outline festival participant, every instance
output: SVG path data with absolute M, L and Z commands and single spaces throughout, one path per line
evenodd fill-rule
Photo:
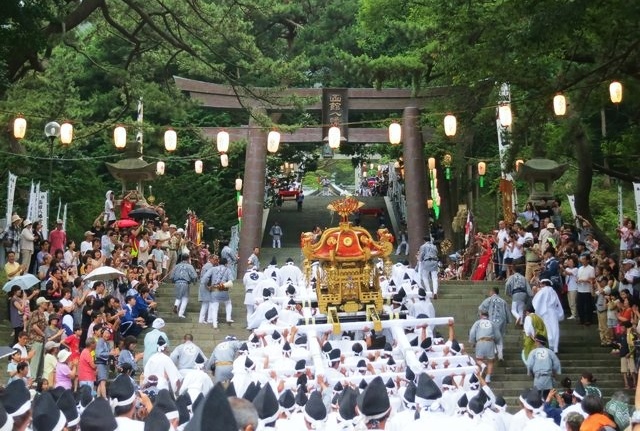
M 220 253 L 220 257 L 227 259 L 228 265 L 234 276 L 234 279 L 237 273 L 237 268 L 238 256 L 236 252 L 230 247 L 228 239 L 221 242 L 222 248 Z
M 214 348 L 209 359 L 203 367 L 207 370 L 211 370 L 214 377 L 214 383 L 230 381 L 234 375 L 233 371 L 233 363 L 237 353 L 244 343 L 240 341 L 234 336 L 226 336 L 223 341 Z
M 526 366 L 528 356 L 535 346 L 535 336 L 538 334 L 547 337 L 547 334 L 545 324 L 541 317 L 536 314 L 532 305 L 528 305 L 525 309 L 525 316 L 523 326 L 524 339 L 523 344 L 522 358 Z
M 288 283 L 290 280 L 295 287 L 301 287 L 305 286 L 304 276 L 300 268 L 295 265 L 293 259 L 289 257 L 284 265 L 280 269 L 280 277 L 283 284 Z
M 425 235 L 424 239 L 424 243 L 420 248 L 418 252 L 419 273 L 422 286 L 426 291 L 430 291 L 432 294 L 434 299 L 437 299 L 438 291 L 438 249 L 433 243 L 431 237 Z
M 225 302 L 226 323 L 230 324 L 235 322 L 232 318 L 232 303 L 229 294 L 229 289 L 233 286 L 232 279 L 233 277 L 230 270 L 226 265 L 226 260 L 221 259 L 216 262 L 214 259 L 213 265 L 201 278 L 200 285 L 210 291 L 210 299 L 208 311 L 209 320 L 211 321 L 214 329 L 218 329 L 218 312 L 220 302 Z
M 278 222 L 276 220 L 273 225 L 270 229 L 269 234 L 272 238 L 272 248 L 281 248 L 281 239 L 283 235 L 283 231 Z
M 507 324 L 510 320 L 510 314 L 508 305 L 499 295 L 499 288 L 494 286 L 489 289 L 487 298 L 480 304 L 479 309 L 480 312 L 486 312 L 490 320 L 496 325 L 499 330 L 501 335 L 500 338 L 495 340 L 499 360 L 503 360 L 503 341 Z
M 108 394 L 108 398 L 114 406 L 113 410 L 119 430 L 144 431 L 144 422 L 133 419 L 136 412 L 136 404 L 141 403 L 149 412 L 152 408 L 152 404 L 148 396 L 142 392 L 135 393 L 135 388 L 130 377 L 124 374 L 119 374 L 109 386 Z
M 183 376 L 187 370 L 195 369 L 196 359 L 200 356 L 205 357 L 205 356 L 201 349 L 193 341 L 193 335 L 188 333 L 183 336 L 183 343 L 177 346 L 169 356 Z
M 247 265 L 250 267 L 254 267 L 258 270 L 260 270 L 260 261 L 259 259 L 260 251 L 259 247 L 254 247 L 252 253 L 249 257 L 247 261 Z
M 535 290 L 532 304 L 537 313 L 543 320 L 546 325 L 549 348 L 557 354 L 560 336 L 559 329 L 559 321 L 564 320 L 564 312 L 560 302 L 558 296 L 552 286 L 551 280 L 543 278 L 540 282 L 540 287 Z
M 146 365 L 149 360 L 152 356 L 158 352 L 158 339 L 163 338 L 165 342 L 167 348 L 169 347 L 168 342 L 169 339 L 166 333 L 161 330 L 165 327 L 165 321 L 161 318 L 156 318 L 152 324 L 152 330 L 145 335 L 144 342 L 144 350 L 143 365 Z
M 104 225 L 109 228 L 117 219 L 115 211 L 115 195 L 112 190 L 108 190 L 105 195 L 104 209 L 103 214 L 104 214 L 103 219 Z
M 592 324 L 594 304 L 593 299 L 595 279 L 595 269 L 590 263 L 590 255 L 587 253 L 583 253 L 579 258 L 581 266 L 578 268 L 576 276 L 577 294 L 576 303 L 580 324 L 588 326 Z
M 275 281 L 278 286 L 283 285 L 285 280 L 282 280 L 280 268 L 277 265 L 277 261 L 275 256 L 274 256 L 267 267 L 263 271 L 264 276 L 270 278 Z
M 522 325 L 524 320 L 524 312 L 525 304 L 532 295 L 531 287 L 526 278 L 518 271 L 514 271 L 511 267 L 509 272 L 513 274 L 506 279 L 505 286 L 507 295 L 512 298 L 511 313 L 515 319 L 516 326 Z M 512 266 L 512 264 L 506 266 Z
M 472 326 L 469 333 L 469 341 L 471 345 L 475 346 L 476 361 L 487 366 L 485 380 L 488 384 L 491 380 L 493 370 L 496 346 L 496 344 L 502 342 L 502 338 L 498 324 L 489 319 L 489 313 L 487 309 L 480 309 L 479 313 L 480 317 Z
M 536 334 L 534 338 L 536 347 L 530 353 L 527 360 L 527 368 L 528 374 L 534 377 L 533 386 L 541 392 L 544 399 L 554 385 L 554 377 L 561 374 L 561 367 L 560 362 L 555 353 L 546 347 L 547 340 L 546 337 L 540 334 Z
M 185 318 L 184 312 L 185 313 L 189 298 L 189 284 L 196 282 L 198 277 L 194 267 L 190 262 L 190 258 L 188 254 L 182 254 L 179 263 L 174 268 L 171 274 L 172 281 L 175 283 L 175 299 L 173 308 L 173 312 L 178 314 L 178 318 Z
M 156 347 L 156 352 L 147 360 L 145 352 L 144 376 L 149 376 L 154 375 L 158 377 L 158 389 L 171 389 L 174 393 L 178 392 L 182 378 L 182 376 L 175 365 L 166 352 L 167 344 L 167 340 L 164 336 L 160 336 L 157 340 Z

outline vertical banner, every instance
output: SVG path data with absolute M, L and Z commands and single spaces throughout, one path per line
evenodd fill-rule
M 640 183 L 633 183 L 634 192 L 636 208 L 636 217 L 637 221 L 636 222 L 636 226 L 640 226 Z
M 567 195 L 568 201 L 569 202 L 572 214 L 572 218 L 575 219 L 577 215 L 577 213 L 575 207 L 575 196 L 573 195 Z
M 26 217 L 27 218 L 33 221 L 35 221 L 35 208 L 36 204 L 35 191 L 35 186 L 32 180 L 30 189 L 28 207 Z
M 49 207 L 48 198 L 48 192 L 39 192 L 38 197 L 36 209 L 36 220 L 40 220 L 42 223 L 42 235 L 44 239 L 48 239 L 48 211 Z
M 57 211 L 56 220 L 59 220 L 61 217 L 61 209 L 62 205 L 61 201 L 61 197 L 59 197 L 58 209 Z
M 63 230 L 66 231 L 67 212 L 67 205 L 65 202 L 64 206 L 63 213 L 62 221 L 63 219 Z
M 467 215 L 467 217 L 465 225 L 465 246 L 469 246 L 472 239 L 474 235 L 474 217 L 471 211 L 472 210 L 468 210 Z
M 143 105 L 143 100 L 141 96 L 138 101 L 137 110 L 137 115 L 136 122 L 138 127 L 136 134 L 136 141 L 139 145 L 138 146 L 138 151 L 141 156 L 143 153 L 143 116 L 144 118 L 143 110 L 144 112 Z
M 9 226 L 11 222 L 11 218 L 13 213 L 13 209 L 15 190 L 17 180 L 17 176 L 9 172 L 8 177 L 7 197 L 6 220 L 7 226 Z
M 619 218 L 618 226 L 622 226 L 623 218 L 624 217 L 623 212 L 622 186 L 618 180 L 618 187 L 617 185 L 618 191 L 618 220 Z M 635 183 L 634 185 L 634 189 L 635 191 L 637 185 Z M 636 207 L 637 205 L 637 196 L 636 198 Z

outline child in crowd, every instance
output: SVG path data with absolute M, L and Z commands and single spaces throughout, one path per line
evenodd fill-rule
M 82 333 L 82 328 L 79 324 L 73 327 L 73 333 L 67 337 L 62 341 L 62 345 L 66 346 L 71 353 L 71 355 L 69 359 L 69 363 L 73 363 L 76 362 L 80 355 L 80 341 Z
M 619 295 L 615 292 L 611 291 L 610 285 L 605 288 L 605 296 L 607 311 L 607 327 L 610 335 L 610 339 L 614 341 L 614 331 L 618 323 L 618 319 Z M 607 287 L 610 293 L 607 295 Z
M 608 281 L 606 277 L 601 276 L 598 277 L 595 289 L 596 298 L 595 303 L 597 314 L 599 334 L 601 346 L 606 347 L 610 346 L 613 340 L 611 339 L 609 329 L 607 325 L 607 309 L 606 296 L 610 295 L 611 291 L 610 287 L 606 286 Z
M 7 384 L 19 378 L 17 375 L 18 371 L 17 369 L 18 365 L 21 361 L 21 350 L 15 349 L 9 360 L 7 368 L 8 380 Z

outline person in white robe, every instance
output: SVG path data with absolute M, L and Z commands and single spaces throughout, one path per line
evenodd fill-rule
M 149 376 L 154 375 L 158 377 L 158 390 L 164 389 L 168 389 L 176 393 L 178 391 L 182 377 L 176 366 L 171 359 L 165 352 L 166 346 L 166 341 L 162 337 L 158 340 L 157 347 L 157 353 L 151 356 L 144 367 L 144 375 Z
M 564 320 L 564 311 L 557 294 L 552 286 L 552 282 L 548 279 L 544 279 L 540 281 L 541 286 L 533 296 L 532 304 L 538 315 L 544 320 L 547 331 L 547 336 L 549 344 L 549 348 L 555 352 L 553 353 L 558 353 L 559 341 L 560 336 L 559 329 L 559 321 Z

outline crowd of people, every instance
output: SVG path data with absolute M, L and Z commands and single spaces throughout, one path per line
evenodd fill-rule
M 561 374 L 559 321 L 566 317 L 589 326 L 596 310 L 602 344 L 620 356 L 625 387 L 637 385 L 637 366 L 632 358 L 640 313 L 635 302 L 640 275 L 632 255 L 622 261 L 622 276 L 607 256 L 564 237 L 550 220 L 538 220 L 539 232 L 501 224 L 495 239 L 501 254 L 494 271 L 504 279 L 510 306 L 493 287 L 478 308 L 479 317 L 469 332 L 467 346 L 456 337 L 454 320 L 446 321 L 446 334 L 438 332 L 435 301 L 438 297 L 438 250 L 428 236 L 418 254 L 418 267 L 412 268 L 406 261 L 395 264 L 389 276 L 380 278 L 385 314 L 406 316 L 411 325 L 386 325 L 377 331 L 366 323 L 340 334 L 299 325 L 322 317 L 313 305 L 314 289 L 324 272 L 317 264 L 307 276 L 289 258 L 282 266 L 274 259 L 262 266 L 258 247 L 247 257 L 248 269 L 242 277 L 249 335 L 244 341 L 229 335 L 207 356 L 188 332 L 172 350 L 155 298 L 159 284 L 172 282 L 175 294 L 173 312 L 184 319 L 191 285 L 198 285 L 199 323 L 218 329 L 218 311 L 222 302 L 227 323 L 234 323 L 230 291 L 237 254 L 225 243 L 219 256 L 189 242 L 183 231 L 167 220 L 121 229 L 110 212 L 116 207 L 111 193 L 107 193 L 104 212 L 86 233 L 78 251 L 59 224 L 46 240 L 35 238 L 33 223 L 16 215 L 11 225 L 33 234 L 40 252 L 28 254 L 29 248 L 9 249 L 5 269 L 9 279 L 31 272 L 42 281 L 31 290 L 16 285 L 9 291 L 9 314 L 14 331 L 14 348 L 7 367 L 8 383 L 0 395 L 0 429 L 69 430 L 206 430 L 318 429 L 337 430 L 378 429 L 395 430 L 450 426 L 499 431 L 623 429 L 640 421 L 630 415 L 624 393 L 616 393 L 606 405 L 592 375 L 586 372 L 576 384 L 564 381 L 565 391 L 557 391 L 553 378 Z M 521 394 L 519 413 L 509 414 L 504 399 L 490 388 L 495 362 L 503 359 L 503 342 L 507 325 L 513 321 L 525 333 L 522 357 L 534 386 Z M 112 280 L 91 280 L 91 271 L 104 266 L 120 270 L 126 275 Z M 275 249 L 283 230 L 271 230 Z M 526 259 L 528 249 L 535 250 L 540 260 Z M 512 251 L 521 248 L 524 260 Z

